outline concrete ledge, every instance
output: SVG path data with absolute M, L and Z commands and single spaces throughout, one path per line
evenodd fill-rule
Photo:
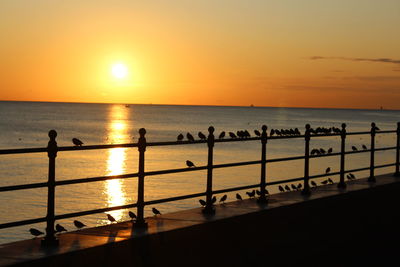
M 269 205 L 261 206 L 253 199 L 232 202 L 216 206 L 216 215 L 206 217 L 199 208 L 148 218 L 149 227 L 146 232 L 134 231 L 131 222 L 127 222 L 66 233 L 59 235 L 60 245 L 57 249 L 41 248 L 39 239 L 21 241 L 0 246 L 0 265 L 35 266 L 121 266 L 125 265 L 138 266 L 245 266 L 288 266 L 292 265 L 327 266 L 384 265 L 396 259 L 397 246 L 390 245 L 393 240 L 397 244 L 400 236 L 398 207 L 400 187 L 400 179 L 388 174 L 377 177 L 377 183 L 368 183 L 365 178 L 350 182 L 345 190 L 339 190 L 335 184 L 312 189 L 312 195 L 306 198 L 298 192 L 283 193 L 270 196 Z

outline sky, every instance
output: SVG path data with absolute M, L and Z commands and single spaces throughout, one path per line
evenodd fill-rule
M 121 103 L 204 105 L 219 105 L 346 108 L 371 108 L 400 109 L 400 0 L 338 0 L 332 1 L 310 0 L 209 0 L 196 1 L 184 0 L 154 1 L 116 0 L 0 0 L 0 100 Z M 116 65 L 123 66 L 124 75 L 116 75 L 112 70 Z

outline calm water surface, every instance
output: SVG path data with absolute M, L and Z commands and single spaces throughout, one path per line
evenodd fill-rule
M 307 122 L 313 127 L 339 127 L 344 121 L 348 126 L 348 131 L 369 131 L 371 122 L 375 121 L 381 130 L 393 130 L 400 119 L 400 111 L 372 110 L 351 110 L 241 107 L 134 105 L 55 103 L 0 102 L 0 149 L 15 148 L 46 147 L 48 140 L 48 131 L 54 129 L 58 132 L 57 141 L 59 146 L 70 146 L 72 138 L 77 137 L 87 145 L 137 142 L 139 128 L 147 128 L 147 141 L 174 141 L 179 133 L 191 132 L 196 138 L 199 131 L 206 133 L 210 124 L 215 127 L 216 133 L 248 129 L 250 133 L 266 124 L 270 128 L 299 128 L 302 133 Z M 137 172 L 138 158 L 137 148 L 116 148 L 103 150 L 59 152 L 56 161 L 56 180 L 62 180 Z M 56 214 L 67 213 L 120 205 L 136 202 L 137 178 L 56 187 Z M 48 160 L 46 153 L 20 155 L 0 155 L 0 186 L 13 185 L 46 181 Z M 47 189 L 32 189 L 0 193 L 1 213 L 0 223 L 46 216 Z M 205 191 L 206 171 L 147 177 L 145 184 L 145 199 L 149 200 Z M 198 166 L 207 165 L 207 148 L 205 143 L 187 146 L 148 147 L 146 153 L 146 171 L 186 167 L 185 162 L 188 158 Z M 247 142 L 216 143 L 214 160 L 216 164 L 260 159 L 260 141 Z M 214 170 L 214 189 L 259 183 L 260 167 L 255 165 Z M 267 149 L 267 158 L 303 155 L 304 139 L 290 140 L 270 140 Z M 303 176 L 303 160 L 286 163 L 268 164 L 266 177 L 269 181 Z M 0 244 L 30 238 L 28 228 L 35 227 L 44 231 L 44 223 L 0 230 Z M 199 206 L 197 198 L 156 205 L 161 212 L 165 213 Z M 339 157 L 311 160 L 311 174 L 322 173 L 329 165 L 333 171 L 338 170 Z M 339 137 L 313 139 L 310 148 L 331 148 L 339 152 Z M 370 163 L 367 153 L 347 156 L 346 168 L 365 167 Z M 76 218 L 91 226 L 103 225 L 108 223 L 105 213 Z M 369 145 L 369 136 L 348 136 L 347 147 Z M 395 146 L 395 134 L 377 136 L 377 147 Z M 377 152 L 377 164 L 392 163 L 395 157 L 393 151 Z M 109 212 L 119 221 L 128 220 L 127 210 Z M 69 230 L 74 230 L 73 219 L 59 221 Z M 378 169 L 376 173 L 386 173 L 394 170 L 390 169 Z M 146 216 L 151 216 L 151 205 L 145 209 Z M 271 193 L 277 193 L 277 187 L 267 188 Z M 234 200 L 235 193 L 228 194 L 228 200 Z M 366 177 L 365 173 L 357 173 L 358 177 Z M 336 182 L 339 177 L 332 177 Z

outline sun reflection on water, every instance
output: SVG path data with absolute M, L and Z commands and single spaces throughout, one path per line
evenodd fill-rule
M 127 111 L 125 107 L 120 105 L 113 105 L 110 110 L 109 117 L 108 136 L 116 143 L 120 143 L 125 142 L 128 137 L 126 130 L 127 129 L 125 120 L 127 117 Z M 127 203 L 127 199 L 124 186 L 123 180 L 118 179 L 116 180 L 109 180 L 105 182 L 104 192 L 107 197 L 108 205 L 109 207 L 123 205 Z M 108 150 L 107 168 L 106 173 L 108 175 L 118 175 L 126 173 L 126 148 L 114 148 Z M 122 219 L 124 211 L 120 210 L 108 212 L 117 220 Z

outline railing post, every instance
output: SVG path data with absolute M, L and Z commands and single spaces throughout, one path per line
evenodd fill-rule
M 57 132 L 54 130 L 50 130 L 48 134 L 50 139 L 48 143 L 47 150 L 49 160 L 48 179 L 48 196 L 47 205 L 46 228 L 46 235 L 41 243 L 44 246 L 55 246 L 59 244 L 58 240 L 55 236 L 55 230 L 54 226 L 55 222 L 55 157 L 56 159 L 58 149 L 56 140 Z
M 258 200 L 259 203 L 265 203 L 267 202 L 266 193 L 266 154 L 267 134 L 267 127 L 268 126 L 264 125 L 262 126 L 261 143 L 262 147 L 261 152 L 261 173 L 260 190 L 261 194 Z
M 208 151 L 208 159 L 207 170 L 206 201 L 206 205 L 204 209 L 203 208 L 203 213 L 207 214 L 211 214 L 215 213 L 215 211 L 212 200 L 212 185 L 213 165 L 213 150 L 215 137 L 214 136 L 214 127 L 210 126 L 208 129 L 209 134 L 207 139 Z
M 374 174 L 374 163 L 375 145 L 375 144 L 376 126 L 375 122 L 371 123 L 371 142 L 370 165 L 370 175 L 368 179 L 368 182 L 376 182 L 376 180 Z
M 339 187 L 337 188 L 342 188 L 342 189 L 346 188 L 345 177 L 345 148 L 346 130 L 346 124 L 344 123 L 342 124 L 341 137 L 341 145 L 340 164 L 340 180 L 337 186 Z
M 396 152 L 396 167 L 395 171 L 394 176 L 399 177 L 400 177 L 400 144 L 400 122 L 398 122 L 397 125 L 397 135 Z
M 304 184 L 302 192 L 303 195 L 310 195 L 311 193 L 310 187 L 309 184 L 309 156 L 310 150 L 309 152 L 310 138 L 310 128 L 311 128 L 310 124 L 306 124 L 305 129 L 306 127 L 305 136 L 305 156 L 304 175 Z
M 138 185 L 137 208 L 137 218 L 133 225 L 137 227 L 147 228 L 147 223 L 144 219 L 144 185 L 145 161 L 146 141 L 145 135 L 147 131 L 143 128 L 142 127 L 139 131 L 140 136 L 138 142 L 139 159 L 138 174 Z

